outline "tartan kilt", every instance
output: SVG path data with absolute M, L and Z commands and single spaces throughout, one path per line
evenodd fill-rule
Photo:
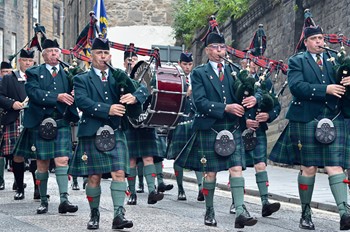
M 340 166 L 346 169 L 350 167 L 350 137 L 342 114 L 340 114 L 333 122 L 336 129 L 336 139 L 330 144 L 323 144 L 317 141 L 315 137 L 315 130 L 318 122 L 315 119 L 307 123 L 303 123 L 290 121 L 289 124 L 290 129 L 288 130 L 289 134 L 289 140 L 291 144 L 294 155 L 289 160 L 282 157 L 275 158 L 270 155 L 270 159 L 275 162 L 280 162 L 284 163 L 286 160 L 291 164 L 307 166 L 315 166 L 319 167 L 332 166 Z M 301 145 L 302 145 L 300 150 L 298 147 L 299 140 Z M 334 115 L 331 118 L 328 114 L 328 118 L 332 119 Z M 282 156 L 286 154 L 279 154 Z
M 66 126 L 58 128 L 57 133 L 57 137 L 52 140 L 48 140 L 42 139 L 39 135 L 38 127 L 32 128 L 25 128 L 22 132 L 15 146 L 13 155 L 20 156 L 29 159 L 48 160 L 53 158 L 62 157 L 71 157 L 72 154 L 71 130 L 70 126 Z
M 13 154 L 13 151 L 16 143 L 20 135 L 19 127 L 20 125 L 18 118 L 16 121 L 10 124 L 6 125 L 4 125 L 3 132 L 3 137 L 1 143 L 1 155 L 3 155 L 5 156 Z
M 166 136 L 161 136 L 157 134 L 156 135 L 156 140 L 158 156 L 154 156 L 154 163 L 162 162 L 166 156 L 167 145 Z
M 157 139 L 156 130 L 153 128 L 127 128 L 129 129 L 125 132 L 129 153 L 129 157 L 132 158 L 141 158 L 144 156 L 153 156 L 161 157 L 161 154 L 159 152 L 159 147 L 157 144 Z
M 74 176 L 84 176 L 98 174 L 110 173 L 114 171 L 123 170 L 125 174 L 129 173 L 129 156 L 128 149 L 124 132 L 116 129 L 115 134 L 116 147 L 112 150 L 107 152 L 102 152 L 96 149 L 95 142 L 95 136 L 83 137 L 79 137 L 78 146 L 77 144 L 76 150 L 70 162 L 69 169 L 68 173 Z M 85 161 L 81 158 L 85 153 L 87 156 L 87 160 Z
M 291 165 L 294 165 L 294 156 L 293 147 L 292 143 L 290 139 L 290 125 L 288 124 L 285 128 L 273 147 L 268 157 L 268 159 L 274 162 L 279 163 Z
M 229 156 L 223 157 L 215 153 L 214 148 L 214 143 L 217 135 L 214 131 L 210 130 L 199 130 L 194 133 L 186 145 L 175 160 L 175 164 L 181 167 L 192 170 L 196 171 L 209 172 L 217 172 L 221 171 L 226 170 L 234 166 L 242 166 L 243 169 L 245 169 L 244 149 L 241 135 L 242 133 L 239 129 L 234 132 L 234 139 L 236 144 L 236 148 L 234 153 Z M 207 161 L 204 166 L 200 161 L 202 157 L 205 157 Z
M 171 138 L 166 152 L 167 156 L 167 159 L 175 159 L 184 147 L 188 141 L 190 139 L 193 132 L 192 127 L 192 123 L 185 123 L 187 124 L 178 125 L 174 130 L 170 131 L 171 135 L 170 136 Z
M 263 130 L 259 128 L 259 129 L 256 130 L 257 144 L 257 145 L 254 150 L 249 151 L 245 151 L 246 165 L 248 167 L 252 167 L 256 164 L 260 163 L 261 162 L 267 163 L 267 140 L 266 131 Z

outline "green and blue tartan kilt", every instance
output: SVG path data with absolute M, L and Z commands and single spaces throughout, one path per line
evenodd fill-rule
M 16 143 L 20 135 L 19 127 L 20 125 L 18 118 L 16 121 L 10 124 L 4 126 L 3 131 L 3 138 L 1 142 L 1 155 L 7 156 L 12 154 Z
M 256 131 L 257 145 L 254 150 L 249 151 L 245 151 L 246 165 L 248 167 L 252 167 L 256 164 L 263 162 L 266 164 L 267 160 L 267 138 L 266 133 L 265 131 L 258 128 Z
M 268 157 L 268 159 L 274 162 L 279 163 L 291 165 L 294 165 L 294 158 L 293 145 L 290 139 L 290 125 L 288 124 L 282 132 L 272 149 Z
M 125 133 L 129 150 L 129 157 L 132 158 L 141 158 L 144 156 L 153 156 L 161 157 L 159 153 L 159 147 L 158 147 L 156 139 L 157 139 L 156 130 L 153 128 L 129 128 Z
M 286 154 L 282 154 L 276 155 L 271 153 L 269 159 L 275 162 L 289 164 L 308 166 L 316 166 L 320 167 L 331 166 L 340 166 L 346 169 L 350 167 L 350 138 L 343 116 L 339 115 L 333 122 L 336 129 L 336 139 L 330 144 L 323 144 L 317 141 L 315 137 L 315 130 L 318 122 L 315 119 L 307 123 L 304 123 L 289 121 L 289 130 L 286 131 L 289 133 L 289 140 L 292 145 L 293 155 L 290 157 L 285 157 Z M 331 119 L 334 117 L 334 113 L 330 115 L 329 111 L 323 116 Z M 301 144 L 301 149 L 299 149 L 298 144 Z
M 166 136 L 161 136 L 157 134 L 156 135 L 156 141 L 158 153 L 158 156 L 154 156 L 154 163 L 162 162 L 166 156 L 167 145 Z
M 72 151 L 71 130 L 70 126 L 64 126 L 57 129 L 57 137 L 52 140 L 46 140 L 40 137 L 38 127 L 32 128 L 25 128 L 22 132 L 15 146 L 14 151 L 14 155 L 23 157 L 29 159 L 48 160 L 53 158 L 62 157 L 72 157 Z
M 232 167 L 237 166 L 242 166 L 243 169 L 245 169 L 244 149 L 241 136 L 242 132 L 239 130 L 237 130 L 233 133 L 236 146 L 235 152 L 229 156 L 223 157 L 215 153 L 214 146 L 217 134 L 211 130 L 198 130 L 193 134 L 188 142 L 175 160 L 175 164 L 181 167 L 192 170 L 196 171 L 209 172 L 217 172 L 227 170 Z M 204 166 L 201 162 L 202 157 L 205 157 L 207 161 Z
M 95 142 L 95 136 L 83 137 L 79 137 L 78 146 L 77 144 L 76 150 L 70 162 L 69 169 L 68 173 L 74 176 L 86 176 L 90 175 L 99 174 L 110 173 L 114 171 L 123 170 L 125 174 L 129 173 L 130 169 L 129 156 L 128 149 L 124 132 L 116 129 L 115 134 L 116 147 L 112 150 L 107 152 L 102 152 L 96 149 Z M 88 157 L 84 162 L 83 158 L 84 153 Z
M 170 134 L 170 139 L 166 153 L 167 155 L 167 159 L 176 159 L 176 158 L 181 151 L 189 140 L 190 139 L 193 132 L 192 127 L 192 123 L 187 123 L 185 124 L 179 125 L 178 124 L 174 130 L 170 131 L 171 135 Z

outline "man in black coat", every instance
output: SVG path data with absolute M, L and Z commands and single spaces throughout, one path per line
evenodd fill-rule
M 0 90 L 0 107 L 4 109 L 5 114 L 3 115 L 1 124 L 3 128 L 3 138 L 1 142 L 1 151 L 2 155 L 12 155 L 14 146 L 20 134 L 22 125 L 21 123 L 23 118 L 23 109 L 26 105 L 28 100 L 24 85 L 26 81 L 26 76 L 25 71 L 29 68 L 34 65 L 34 51 L 30 51 L 22 49 L 20 52 L 20 56 L 18 60 L 19 70 L 12 71 L 10 74 L 4 76 L 2 82 L 2 86 Z M 25 198 L 24 191 L 23 181 L 25 168 L 24 162 L 24 158 L 19 156 L 13 156 L 13 171 L 17 188 L 14 198 L 16 200 L 21 200 Z M 39 193 L 36 187 L 36 197 L 38 198 Z M 35 185 L 35 177 L 33 174 L 34 183 Z M 35 167 L 32 173 L 34 173 L 36 168 Z

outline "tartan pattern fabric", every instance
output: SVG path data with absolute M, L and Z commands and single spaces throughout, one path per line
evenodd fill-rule
M 274 162 L 292 165 L 294 164 L 293 153 L 293 147 L 292 143 L 290 139 L 290 125 L 288 124 L 282 132 L 272 149 L 268 157 L 268 159 Z
M 22 132 L 15 146 L 13 154 L 17 156 L 21 156 L 25 158 L 29 158 L 41 160 L 48 160 L 52 158 L 63 157 L 72 157 L 71 129 L 69 125 L 64 127 L 58 128 L 57 136 L 56 139 L 51 140 L 47 140 L 43 139 L 39 136 L 38 127 L 29 129 L 27 128 Z
M 341 34 L 337 35 L 338 34 L 324 34 L 324 37 L 325 41 L 333 44 L 340 43 L 338 44 L 343 44 L 350 47 L 350 39 L 349 39 L 345 36 Z
M 263 130 L 259 128 L 259 129 L 256 130 L 257 145 L 254 150 L 250 151 L 245 151 L 246 165 L 248 167 L 252 167 L 256 164 L 262 162 L 266 163 L 267 161 L 267 140 L 266 131 Z
M 52 67 L 52 77 L 56 77 L 57 75 L 57 68 L 56 67 Z
M 339 115 L 333 122 L 336 129 L 336 138 L 334 142 L 330 144 L 322 144 L 317 141 L 315 137 L 315 129 L 317 125 L 317 121 L 316 120 L 306 123 L 301 123 L 290 121 L 289 124 L 289 129 L 287 129 L 284 136 L 286 136 L 279 145 L 275 146 L 270 155 L 269 159 L 275 162 L 293 165 L 316 166 L 320 167 L 331 166 L 340 166 L 346 169 L 350 167 L 350 145 L 349 130 L 346 125 L 342 115 Z M 335 116 L 334 113 L 326 112 L 324 116 L 331 119 Z M 291 146 L 284 144 L 289 142 Z M 279 155 L 277 151 L 281 152 Z
M 222 81 L 223 81 L 224 77 L 223 68 L 223 64 L 222 63 L 218 63 L 217 65 L 218 71 L 219 80 Z
M 217 172 L 227 170 L 231 167 L 236 166 L 242 166 L 243 170 L 245 168 L 244 147 L 242 142 L 241 131 L 237 130 L 233 133 L 236 146 L 236 150 L 232 155 L 225 157 L 220 156 L 214 152 L 214 143 L 217 135 L 214 131 L 210 130 L 199 130 L 194 133 L 184 148 L 176 159 L 175 164 L 181 167 L 192 170 L 196 171 L 211 172 Z M 204 166 L 201 162 L 202 157 L 206 158 L 206 163 Z
M 11 155 L 13 152 L 13 150 L 18 139 L 20 134 L 19 129 L 20 124 L 18 118 L 15 122 L 8 125 L 5 125 L 3 129 L 3 139 L 1 142 L 1 155 Z
M 158 146 L 156 140 L 156 133 L 155 129 L 151 128 L 143 128 L 137 129 L 130 126 L 128 130 L 125 133 L 129 150 L 129 154 L 130 158 L 141 158 L 144 156 L 160 156 Z
M 76 150 L 70 162 L 70 165 L 68 173 L 74 176 L 85 176 L 89 175 L 109 173 L 114 171 L 123 170 L 126 174 L 130 172 L 129 160 L 129 156 L 128 149 L 124 132 L 116 129 L 115 134 L 116 145 L 113 150 L 106 152 L 101 152 L 96 149 L 95 142 L 95 136 L 85 137 L 80 137 Z M 82 159 L 85 152 L 87 156 L 87 160 L 85 161 Z
M 186 144 L 187 142 L 190 138 L 192 134 L 192 123 L 188 123 L 181 125 L 177 125 L 175 129 L 170 131 L 169 142 L 167 149 L 167 159 L 175 159 Z
M 316 54 L 316 62 L 320 69 L 322 70 L 323 68 L 323 64 L 322 59 L 320 54 Z
M 156 142 L 157 146 L 158 154 L 159 157 L 166 158 L 166 154 L 167 146 L 166 136 L 161 136 L 157 134 L 156 137 Z

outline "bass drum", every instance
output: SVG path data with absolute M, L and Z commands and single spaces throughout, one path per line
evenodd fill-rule
M 130 123 L 136 128 L 163 128 L 174 129 L 176 126 L 180 117 L 184 116 L 185 98 L 186 100 L 185 83 L 184 76 L 181 69 L 173 65 L 164 65 L 159 67 L 155 74 L 155 78 L 141 78 L 143 77 L 137 78 L 135 75 L 134 78 L 140 82 L 144 81 L 151 94 L 143 106 L 143 112 L 138 119 L 129 119 Z M 150 72 L 145 68 L 146 64 L 150 70 L 150 66 L 145 62 L 139 66 L 142 71 L 134 73 L 145 73 Z

